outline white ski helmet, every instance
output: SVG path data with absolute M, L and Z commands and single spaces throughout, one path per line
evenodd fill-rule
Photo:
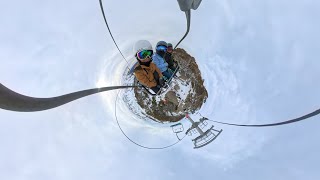
M 151 43 L 149 41 L 145 40 L 140 40 L 136 42 L 133 49 L 134 53 L 137 53 L 138 51 L 145 50 L 153 50 L 152 47 Z

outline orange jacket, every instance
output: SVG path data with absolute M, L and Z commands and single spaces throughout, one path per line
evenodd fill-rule
M 157 83 L 154 77 L 154 73 L 155 71 L 159 74 L 159 78 L 162 78 L 163 76 L 161 72 L 156 66 L 153 62 L 151 62 L 149 67 L 142 65 L 138 64 L 135 68 L 134 73 L 139 82 L 144 85 L 150 88 L 153 87 L 157 86 Z

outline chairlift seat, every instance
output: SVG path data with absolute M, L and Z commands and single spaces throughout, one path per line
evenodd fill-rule
M 178 123 L 170 126 L 172 129 L 174 133 L 180 133 L 184 131 L 183 125 L 180 123 Z
M 211 128 L 206 131 L 201 135 L 192 140 L 194 144 L 194 149 L 200 148 L 205 146 L 207 145 L 216 139 L 220 134 L 223 130 L 221 129 L 222 130 L 217 130 L 213 129 L 214 126 L 211 127 Z M 213 133 L 215 132 L 219 132 L 217 134 Z

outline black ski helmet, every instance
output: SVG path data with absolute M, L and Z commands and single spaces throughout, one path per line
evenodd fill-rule
M 168 44 L 164 41 L 159 41 L 156 46 L 156 47 L 161 46 L 166 46 L 167 48 Z

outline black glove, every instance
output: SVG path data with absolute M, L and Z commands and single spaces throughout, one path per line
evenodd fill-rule
M 159 80 L 159 84 L 161 87 L 165 85 L 165 82 L 163 78 L 160 78 Z

